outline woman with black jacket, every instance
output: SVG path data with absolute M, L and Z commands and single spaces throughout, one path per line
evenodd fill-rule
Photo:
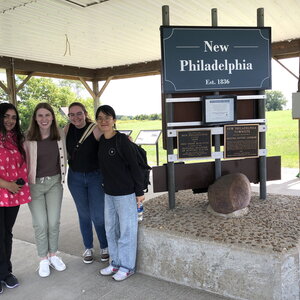
M 99 165 L 104 177 L 105 207 L 105 225 L 109 251 L 111 259 L 110 265 L 99 272 L 103 275 L 114 275 L 111 277 L 117 281 L 123 280 L 135 273 L 137 245 L 137 232 L 138 228 L 137 209 L 144 199 L 143 184 L 143 175 L 140 168 L 139 168 L 135 149 L 133 144 L 126 135 L 120 133 L 115 129 L 116 115 L 112 107 L 104 105 L 98 108 L 96 114 L 97 123 L 99 128 L 103 133 L 100 139 L 99 144 L 98 157 Z

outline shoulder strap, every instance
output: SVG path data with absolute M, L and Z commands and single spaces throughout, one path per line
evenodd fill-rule
M 94 129 L 97 125 L 94 123 L 90 123 L 88 127 L 87 128 L 78 142 L 78 145 L 81 145 L 85 140 L 93 131 Z
M 120 137 L 121 139 L 119 132 L 118 132 L 116 136 L 116 148 L 118 153 L 123 161 L 125 162 L 125 159 L 121 151 L 120 146 Z

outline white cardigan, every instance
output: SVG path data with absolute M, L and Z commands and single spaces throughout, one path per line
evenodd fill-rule
M 26 159 L 28 171 L 28 180 L 30 184 L 35 184 L 36 182 L 37 157 L 37 141 L 30 141 L 27 140 L 24 142 L 24 146 L 26 154 Z M 61 139 L 57 141 L 59 152 L 60 165 L 61 173 L 61 183 L 64 184 L 65 182 L 65 178 L 67 167 L 67 160 L 66 143 L 65 134 L 63 130 L 59 129 L 59 131 Z

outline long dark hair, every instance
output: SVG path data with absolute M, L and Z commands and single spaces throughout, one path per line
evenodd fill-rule
M 7 132 L 5 127 L 4 124 L 4 117 L 7 111 L 10 110 L 14 110 L 16 114 L 16 123 L 12 131 L 15 135 L 16 139 L 16 143 L 17 147 L 23 158 L 26 162 L 26 155 L 23 146 L 24 140 L 24 136 L 21 130 L 20 125 L 20 120 L 18 112 L 16 108 L 13 104 L 9 103 L 1 103 L 0 106 L 0 131 L 3 136 L 6 137 Z
M 41 102 L 35 107 L 31 120 L 31 121 L 26 137 L 29 141 L 41 141 L 42 139 L 40 131 L 39 126 L 36 120 L 37 111 L 42 108 L 48 110 L 52 115 L 53 119 L 52 123 L 50 127 L 50 140 L 59 140 L 61 139 L 56 120 L 53 108 L 52 109 L 51 105 L 45 102 Z

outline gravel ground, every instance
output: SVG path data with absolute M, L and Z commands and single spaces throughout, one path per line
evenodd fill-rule
M 267 194 L 267 200 L 260 200 L 257 193 L 252 194 L 251 201 L 248 207 L 250 212 L 245 216 L 238 218 L 232 218 L 228 219 L 213 215 L 207 211 L 208 201 L 206 193 L 202 194 L 194 194 L 189 190 L 176 192 L 176 209 L 170 210 L 168 204 L 168 195 L 164 194 L 145 202 L 144 207 L 144 219 L 142 223 L 146 228 L 158 229 L 167 232 L 201 240 L 206 240 L 229 244 L 234 244 L 238 246 L 255 248 L 261 251 L 268 251 L 283 252 L 300 245 L 300 199 L 296 196 L 292 196 L 273 194 Z

